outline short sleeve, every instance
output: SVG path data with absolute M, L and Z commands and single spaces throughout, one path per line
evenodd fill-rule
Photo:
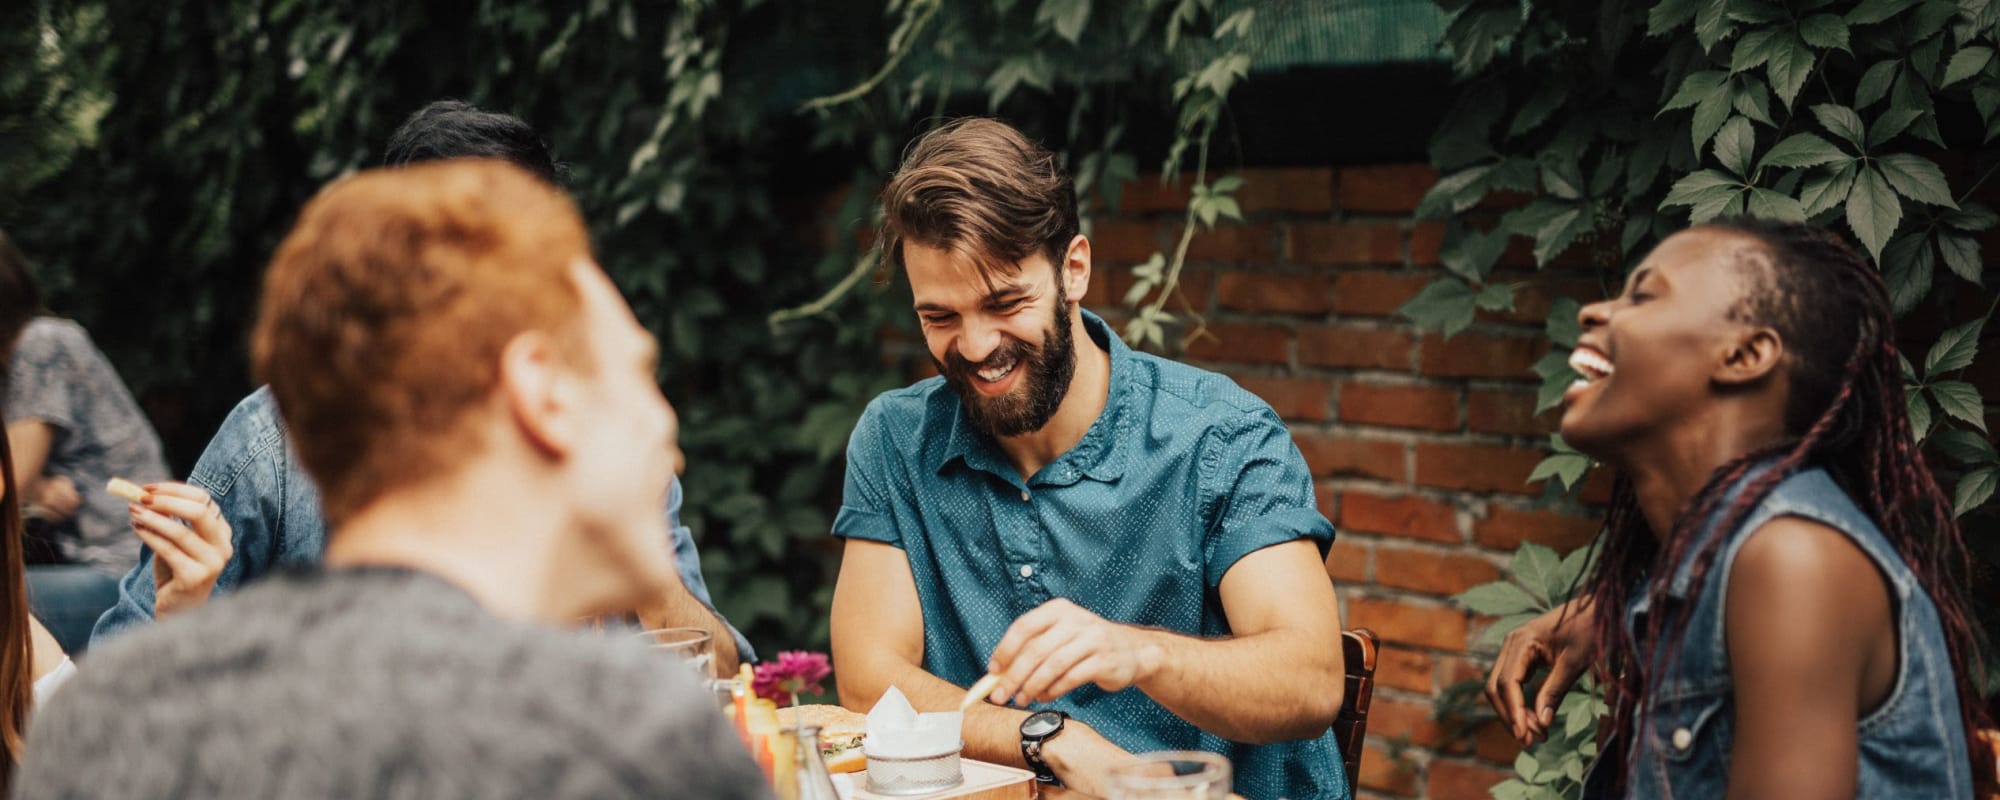
M 6 421 L 40 420 L 58 428 L 73 431 L 77 429 L 77 392 L 85 389 L 77 384 L 82 379 L 80 361 L 74 353 L 75 347 L 91 347 L 81 329 L 58 321 L 39 317 L 23 329 L 8 362 L 8 382 L 4 416 Z
M 904 545 L 894 522 L 887 488 L 897 466 L 898 455 L 882 401 L 878 398 L 865 410 L 849 439 L 842 504 L 833 523 L 832 533 L 836 538 L 875 541 L 899 547 Z
M 1215 445 L 1223 456 L 1215 461 L 1215 472 L 1206 482 L 1217 489 L 1217 522 L 1212 526 L 1207 549 L 1205 581 L 1214 588 L 1240 559 L 1258 550 L 1298 539 L 1313 539 L 1324 557 L 1336 534 L 1330 521 L 1318 511 L 1309 469 L 1286 427 L 1274 417 L 1260 415 Z

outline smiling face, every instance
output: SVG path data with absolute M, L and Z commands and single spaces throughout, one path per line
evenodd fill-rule
M 1585 307 L 1579 317 L 1584 331 L 1569 363 L 1584 376 L 1565 393 L 1561 432 L 1569 443 L 1593 457 L 1615 462 L 1634 440 L 1696 417 L 1732 385 L 1722 375 L 1740 360 L 1740 347 L 1754 328 L 1737 313 L 1747 288 L 1745 249 L 1758 247 L 1754 239 L 1733 232 L 1698 227 L 1667 238 L 1634 270 L 1621 296 Z
M 1067 393 L 1076 365 L 1073 331 L 1075 307 L 1059 273 L 1043 255 L 1032 255 L 1019 262 L 1011 275 L 998 271 L 984 272 L 959 253 L 905 241 L 903 255 L 928 349 L 941 374 L 959 395 L 967 417 L 976 429 L 1001 438 L 1039 431 L 1054 416 Z

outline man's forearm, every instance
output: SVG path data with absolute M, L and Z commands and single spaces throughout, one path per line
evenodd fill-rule
M 664 596 L 655 604 L 639 612 L 640 621 L 649 629 L 676 627 L 702 628 L 710 633 L 714 657 L 713 668 L 716 677 L 723 678 L 732 676 L 738 671 L 740 657 L 733 632 L 720 617 L 697 599 L 677 580 Z
M 838 664 L 835 671 L 841 676 L 840 697 L 843 706 L 863 714 L 870 710 L 891 685 L 898 688 L 919 712 L 956 710 L 967 688 L 957 686 L 905 661 L 884 657 L 865 664 Z M 1020 750 L 1020 725 L 1031 712 L 980 702 L 966 712 L 961 735 L 965 742 L 965 758 L 1026 768 Z
M 1312 738 L 1324 733 L 1338 715 L 1344 691 L 1344 677 L 1338 655 L 1339 641 L 1323 642 L 1304 631 L 1279 629 L 1248 636 L 1223 639 L 1201 639 L 1159 630 L 1144 631 L 1152 650 L 1150 667 L 1136 685 L 1162 706 L 1205 731 L 1230 740 L 1253 744 Z

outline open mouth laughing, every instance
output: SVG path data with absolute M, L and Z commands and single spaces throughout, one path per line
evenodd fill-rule
M 1582 376 L 1571 385 L 1565 394 L 1566 399 L 1572 399 L 1574 395 L 1610 377 L 1616 371 L 1609 358 L 1596 348 L 1585 345 L 1578 347 L 1570 354 L 1568 365 Z

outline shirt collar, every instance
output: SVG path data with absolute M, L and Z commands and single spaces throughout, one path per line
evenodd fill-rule
M 1123 412 L 1132 394 L 1130 385 L 1138 365 L 1131 350 L 1101 317 L 1086 308 L 1081 313 L 1087 336 L 1110 355 L 1110 371 L 1105 407 L 1078 443 L 1038 472 L 1032 482 L 1045 485 L 1069 485 L 1084 477 L 1106 482 L 1116 481 L 1123 473 L 1124 464 L 1115 445 L 1132 423 L 1133 415 Z M 939 390 L 949 401 L 933 408 L 949 417 L 938 421 L 947 424 L 947 437 L 935 470 L 941 474 L 957 462 L 1011 479 L 1015 474 L 991 436 L 974 428 L 965 415 L 957 392 L 947 384 Z

